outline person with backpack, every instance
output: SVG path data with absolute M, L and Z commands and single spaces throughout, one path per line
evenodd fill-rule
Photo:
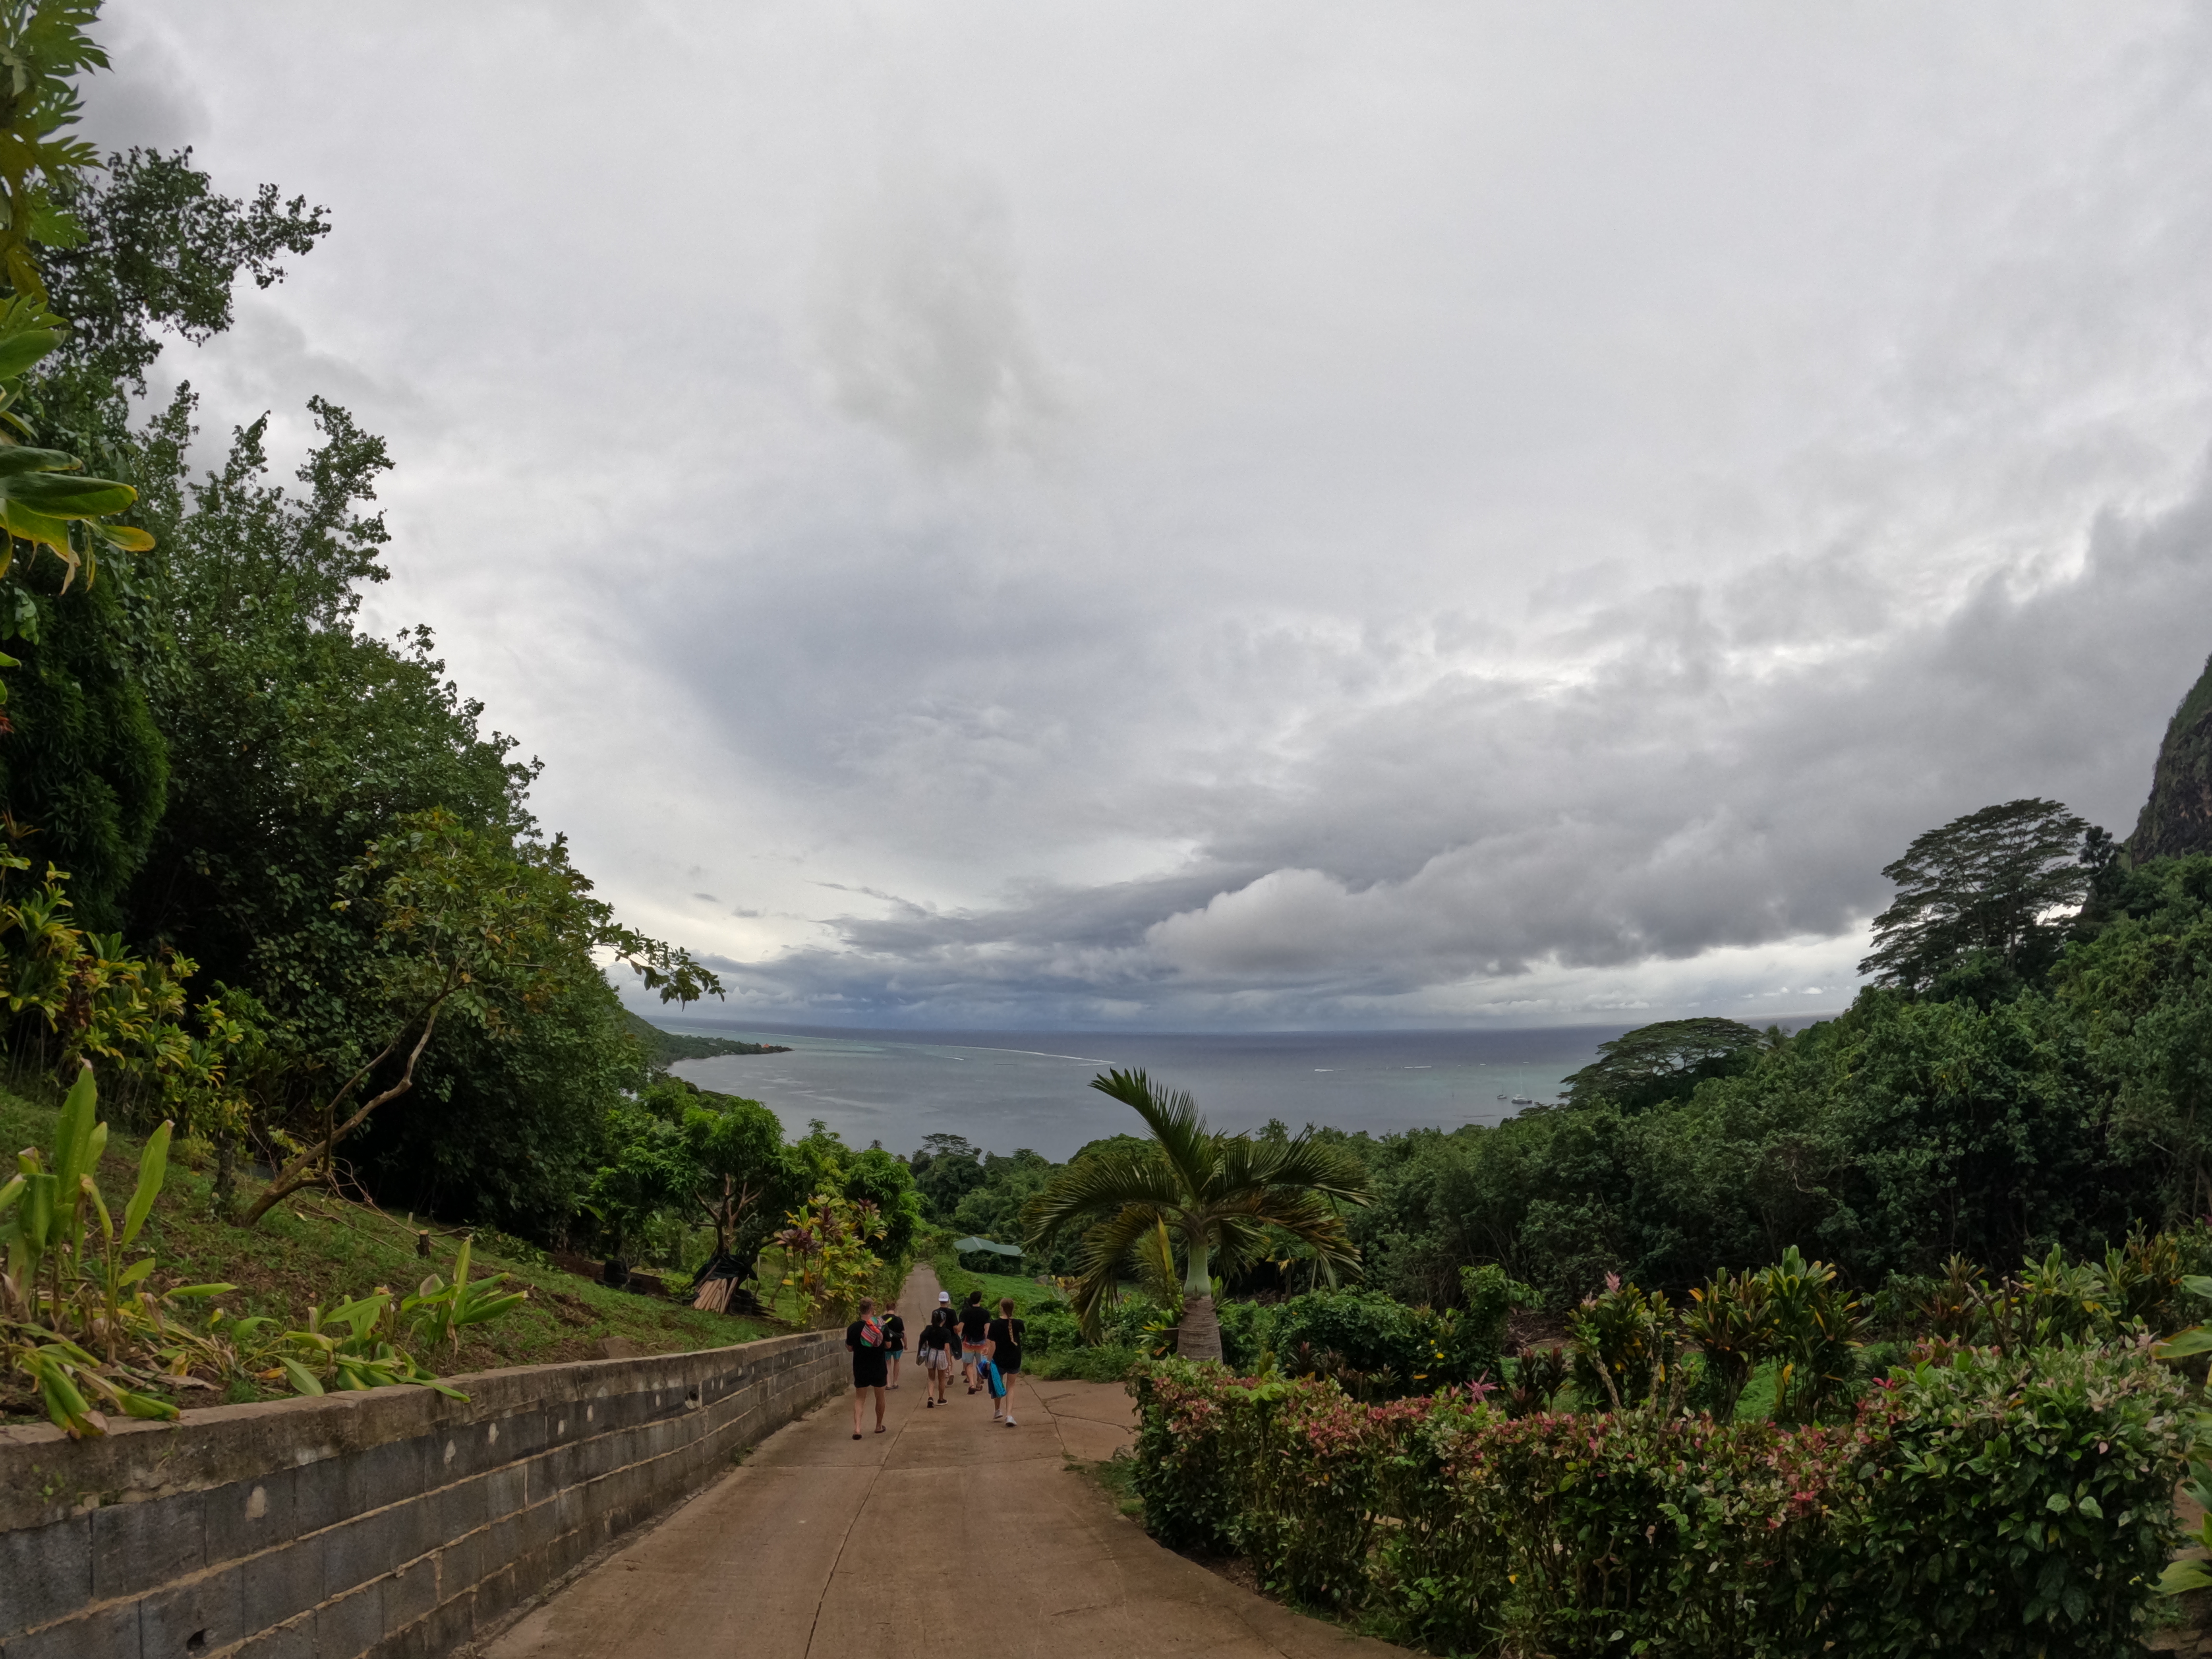
M 897 1311 L 896 1300 L 886 1299 L 883 1322 L 888 1359 L 888 1386 L 893 1389 L 898 1389 L 900 1364 L 906 1349 L 904 1322 Z
M 917 1360 L 925 1369 L 926 1408 L 945 1402 L 946 1384 L 960 1345 L 951 1309 L 942 1307 L 935 1310 L 917 1340 Z
M 1000 1317 L 988 1322 L 987 1340 L 990 1347 L 990 1363 L 1000 1385 L 994 1389 L 994 1420 L 1002 1420 L 1009 1427 L 1016 1426 L 1013 1413 L 1013 1385 L 1022 1366 L 1021 1346 L 1025 1335 L 1025 1322 L 1016 1316 L 1016 1303 L 1009 1296 L 1000 1300 Z
M 980 1372 L 989 1316 L 982 1304 L 982 1292 L 979 1290 L 970 1292 L 959 1316 L 959 1333 L 963 1348 L 963 1368 L 967 1379 L 967 1392 L 971 1395 L 976 1392 L 982 1381 Z
M 876 1433 L 884 1433 L 887 1353 L 885 1331 L 882 1322 L 874 1315 L 872 1298 L 862 1297 L 858 1304 L 858 1316 L 848 1328 L 845 1344 L 853 1355 L 854 1395 L 853 1439 L 863 1438 L 864 1401 L 868 1390 L 874 1393 Z

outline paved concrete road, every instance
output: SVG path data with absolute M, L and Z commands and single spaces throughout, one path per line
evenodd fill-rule
M 992 1423 L 988 1395 L 966 1396 L 956 1380 L 946 1407 L 924 1409 L 921 1383 L 908 1372 L 889 1397 L 888 1432 L 851 1441 L 849 1394 L 770 1437 L 745 1464 L 526 1616 L 488 1650 L 487 1659 L 796 1659 L 933 1654 L 973 1645 L 962 1633 L 981 1624 L 992 1659 L 1192 1653 L 1240 1659 L 1377 1659 L 1403 1651 L 1289 1613 L 1156 1546 L 1067 1460 L 1097 1461 L 1130 1438 L 1129 1401 L 1117 1385 L 1020 1382 L 1012 1430 Z M 911 1334 L 936 1301 L 937 1280 L 920 1268 L 901 1301 Z

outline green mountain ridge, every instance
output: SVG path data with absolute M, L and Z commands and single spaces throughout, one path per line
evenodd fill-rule
M 746 1042 L 739 1040 L 675 1033 L 659 1027 L 635 1013 L 624 1010 L 626 1029 L 640 1043 L 650 1065 L 661 1071 L 675 1061 L 730 1055 L 744 1055 L 789 1052 L 788 1046 Z

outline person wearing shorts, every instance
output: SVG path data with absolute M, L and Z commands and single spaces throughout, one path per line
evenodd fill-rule
M 882 1321 L 888 1354 L 888 1387 L 893 1389 L 898 1389 L 900 1364 L 905 1351 L 905 1328 L 902 1318 L 898 1313 L 896 1300 L 886 1300 Z
M 863 1438 L 864 1400 L 872 1389 L 875 1397 L 875 1433 L 884 1433 L 885 1396 L 887 1358 L 883 1326 L 874 1315 L 872 1299 L 863 1297 L 858 1304 L 858 1317 L 848 1327 L 846 1345 L 853 1356 L 854 1395 L 853 1439 Z
M 981 1381 L 978 1372 L 978 1362 L 982 1356 L 981 1351 L 986 1340 L 989 1316 L 983 1305 L 981 1291 L 971 1291 L 959 1316 L 959 1330 L 968 1392 L 971 1395 L 976 1392 Z
M 1010 1427 L 1016 1426 L 1013 1413 L 1015 1382 L 1022 1366 L 1021 1345 L 1025 1335 L 1025 1322 L 1016 1316 L 1016 1304 L 1011 1297 L 1002 1297 L 999 1304 L 1000 1316 L 988 1322 L 987 1335 L 992 1358 L 1000 1375 L 1005 1390 L 1004 1398 L 994 1406 L 994 1419 Z
M 960 1343 L 950 1308 L 940 1308 L 933 1313 L 917 1340 L 917 1359 L 925 1370 L 926 1408 L 945 1402 L 945 1389 Z

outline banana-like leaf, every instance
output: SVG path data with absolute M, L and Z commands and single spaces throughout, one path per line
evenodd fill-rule
M 20 445 L 0 445 L 0 478 L 14 477 L 21 474 L 74 471 L 80 464 L 76 458 L 63 451 Z
M 88 527 L 103 540 L 118 550 L 130 552 L 150 551 L 157 544 L 151 533 L 135 526 L 93 523 Z
M 125 1412 L 132 1418 L 147 1420 L 173 1420 L 180 1416 L 179 1410 L 174 1404 L 157 1398 L 118 1389 L 114 1391 L 118 1402 Z
M 4 1185 L 0 1185 L 0 1216 L 4 1216 L 17 1202 L 25 1189 L 25 1178 L 19 1175 L 10 1178 Z
M 164 1293 L 164 1300 L 191 1300 L 203 1299 L 233 1291 L 238 1288 L 234 1284 L 221 1282 L 200 1284 L 174 1288 Z
M 2183 1287 L 2192 1294 L 2203 1297 L 2212 1298 L 2212 1276 L 2200 1275 L 2184 1275 L 2180 1281 Z
M 21 1205 L 21 1233 L 25 1244 L 36 1255 L 43 1255 L 51 1246 L 58 1206 L 59 1182 L 55 1175 L 41 1172 L 25 1176 L 25 1195 Z
M 61 342 L 61 336 L 55 331 L 33 329 L 0 339 L 0 379 L 11 379 L 21 374 L 58 347 Z
M 298 1362 L 288 1357 L 280 1357 L 279 1363 L 297 1393 L 302 1395 L 320 1395 L 326 1392 L 318 1378 Z
M 155 1257 L 147 1256 L 130 1265 L 118 1275 L 118 1288 L 126 1287 L 141 1280 L 149 1273 L 155 1264 Z
M 82 1066 L 78 1077 L 67 1095 L 57 1125 L 54 1173 L 63 1191 L 75 1192 L 77 1177 L 89 1168 L 88 1156 L 95 1123 L 97 1093 L 91 1066 Z
M 2177 1560 L 2169 1564 L 2160 1579 L 2157 1588 L 2160 1595 L 2174 1595 L 2212 1587 L 2212 1565 L 2202 1559 Z
M 137 500 L 137 492 L 131 486 L 110 480 L 75 477 L 52 472 L 28 472 L 0 480 L 0 490 L 10 501 L 21 501 L 35 511 L 62 518 L 89 518 L 125 511 Z
M 126 1208 L 120 1243 L 127 1249 L 135 1240 L 143 1227 L 162 1187 L 166 1174 L 166 1161 L 173 1132 L 173 1121 L 164 1121 L 150 1137 L 142 1155 L 137 1190 Z
M 2152 1351 L 2154 1357 L 2163 1359 L 2185 1358 L 2212 1350 L 2212 1330 L 2200 1325 L 2182 1330 L 2166 1340 L 2154 1344 Z
M 67 1364 L 47 1346 L 19 1355 L 18 1364 L 36 1379 L 50 1419 L 76 1439 L 105 1433 L 105 1419 L 91 1407 L 70 1376 Z

